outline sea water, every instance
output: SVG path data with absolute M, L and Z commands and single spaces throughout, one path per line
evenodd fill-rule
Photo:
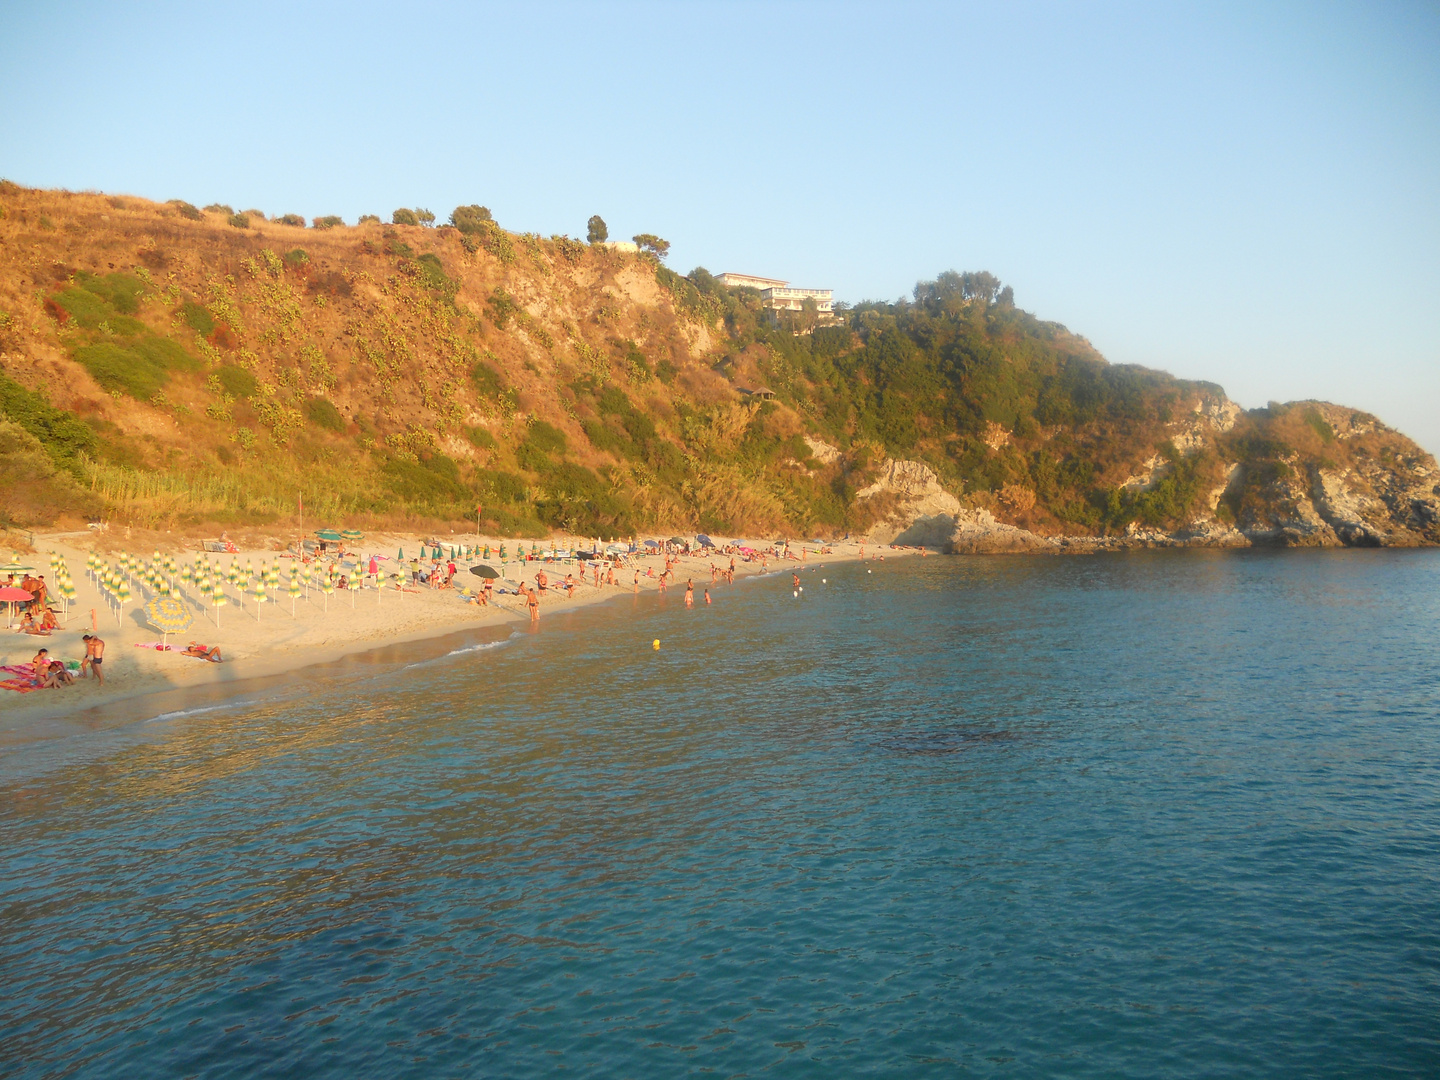
M 1413 1076 L 1440 1075 L 1440 559 L 1435 552 L 1153 553 L 1064 558 L 928 558 L 804 568 L 799 597 L 786 573 L 714 590 L 711 607 L 647 595 L 540 621 L 539 631 L 479 636 L 327 668 L 235 704 L 6 751 L 0 782 L 0 1073 L 24 1077 L 860 1076 L 1013 1077 Z

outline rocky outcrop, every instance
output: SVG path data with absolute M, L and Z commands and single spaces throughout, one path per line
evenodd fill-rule
M 875 481 L 858 493 L 860 500 L 880 499 L 886 510 L 865 538 L 871 542 L 932 546 L 954 553 L 1040 552 L 1081 552 L 1134 547 L 1404 547 L 1440 544 L 1440 469 L 1435 458 L 1367 414 L 1326 403 L 1301 403 L 1311 424 L 1329 440 L 1324 454 L 1288 452 L 1260 463 L 1223 460 L 1228 442 L 1216 438 L 1233 429 L 1242 412 L 1221 395 L 1204 399 L 1172 427 L 1171 443 L 1181 458 L 1204 451 L 1221 454 L 1225 481 L 1210 491 L 1197 518 L 1182 526 L 1164 530 L 1133 523 L 1121 534 L 1044 536 L 996 517 L 994 513 L 1022 515 L 1034 500 L 1019 500 L 1009 486 L 984 498 L 987 506 L 968 506 L 941 486 L 934 471 L 920 462 L 887 459 Z M 1147 491 L 1167 475 L 1174 464 L 1161 452 L 1135 464 L 1133 474 L 1119 486 L 1130 491 Z
M 934 547 L 944 547 L 953 533 L 961 507 L 960 501 L 941 486 L 934 471 L 923 463 L 896 459 L 886 459 L 877 478 L 855 495 L 862 502 L 879 499 L 890 505 L 879 522 L 866 533 L 865 540 L 874 543 Z

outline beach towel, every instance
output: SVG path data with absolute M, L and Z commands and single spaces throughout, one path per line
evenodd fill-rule
M 178 651 L 174 647 L 158 642 L 152 642 L 148 643 L 134 643 L 135 648 L 152 649 L 155 651 Z
M 0 688 L 6 689 L 21 693 L 27 693 L 42 688 L 34 684 L 34 668 L 32 664 L 25 664 L 0 667 L 0 671 L 15 675 L 20 677 L 0 681 Z

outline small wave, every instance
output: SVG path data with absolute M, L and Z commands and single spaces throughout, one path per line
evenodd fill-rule
M 517 633 L 512 633 L 509 638 L 503 640 L 481 643 L 452 650 L 439 659 L 446 659 L 450 657 L 485 651 L 491 649 L 501 647 L 521 636 Z
M 204 714 L 231 708 L 239 707 L 248 703 L 244 700 L 235 700 L 215 705 L 174 711 L 163 713 L 143 721 L 143 723 L 151 723 Z

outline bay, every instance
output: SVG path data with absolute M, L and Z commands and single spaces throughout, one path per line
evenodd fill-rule
M 798 597 L 787 573 L 714 590 L 711 607 L 629 595 L 507 636 L 469 638 L 336 666 L 247 701 L 8 751 L 0 778 L 0 1070 L 22 1077 L 691 1075 L 1124 1076 L 1415 1076 L 1440 1072 L 1440 675 L 1440 560 L 1435 552 L 1185 552 L 1066 558 L 914 558 L 804 569 Z

